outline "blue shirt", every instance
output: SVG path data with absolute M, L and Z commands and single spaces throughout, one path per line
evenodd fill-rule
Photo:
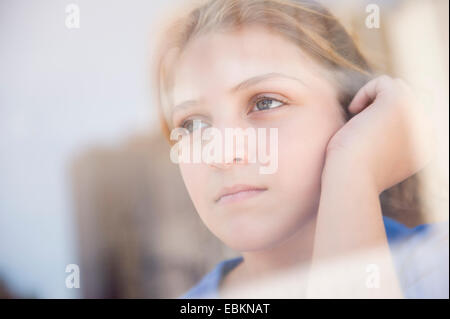
M 394 263 L 405 298 L 449 298 L 449 243 L 448 239 L 449 225 L 448 221 L 431 224 L 425 224 L 410 228 L 390 218 L 384 216 L 383 218 L 388 242 L 392 252 Z M 219 285 L 224 277 L 244 259 L 240 256 L 227 260 L 221 261 L 194 286 L 179 298 L 186 299 L 219 298 Z

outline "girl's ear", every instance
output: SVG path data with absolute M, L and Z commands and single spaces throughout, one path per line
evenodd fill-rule
M 344 118 L 346 122 L 350 120 L 352 117 L 356 115 L 356 114 L 351 113 L 349 110 L 349 106 L 354 96 L 350 96 L 345 99 L 344 103 L 340 103 L 341 107 L 343 111 Z
M 367 98 L 367 88 L 370 89 L 374 82 L 375 77 L 371 76 L 362 74 L 360 75 L 355 75 L 357 80 L 354 84 L 359 83 L 359 85 L 353 86 L 351 93 L 347 93 L 343 99 L 342 103 L 344 106 L 345 116 L 347 121 L 349 120 L 359 113 L 367 106 L 370 104 L 369 98 Z
M 354 114 L 349 111 L 349 107 L 350 103 L 349 102 L 346 106 L 345 104 L 344 110 L 345 108 L 346 121 L 349 121 L 352 117 L 356 115 L 357 114 Z

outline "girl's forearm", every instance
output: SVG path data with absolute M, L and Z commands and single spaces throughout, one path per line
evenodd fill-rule
M 311 273 L 308 291 L 310 297 L 347 297 L 366 298 L 381 297 L 392 298 L 401 297 L 401 294 L 392 261 L 383 222 L 378 190 L 369 173 L 364 170 L 361 165 L 344 158 L 330 157 L 326 162 L 323 173 L 319 208 L 317 218 Z

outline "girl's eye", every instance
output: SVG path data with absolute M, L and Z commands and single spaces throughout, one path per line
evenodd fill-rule
M 279 107 L 285 104 L 285 102 L 280 101 L 276 99 L 267 97 L 262 97 L 255 102 L 254 106 L 250 111 L 250 112 L 267 110 L 267 109 L 271 109 Z
M 195 120 L 188 120 L 184 121 L 181 127 L 187 129 L 190 133 L 197 129 L 199 129 L 204 128 L 209 126 L 210 125 L 203 121 L 198 119 L 193 119 Z

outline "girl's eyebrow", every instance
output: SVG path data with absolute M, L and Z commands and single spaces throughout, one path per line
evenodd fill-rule
M 250 78 L 242 82 L 230 89 L 230 92 L 236 92 L 245 89 L 258 83 L 269 79 L 276 78 L 280 78 L 278 77 L 294 80 L 299 82 L 303 85 L 306 85 L 305 82 L 300 79 L 296 77 L 280 73 L 272 72 L 273 73 L 269 73 L 256 76 Z
M 266 74 L 258 75 L 245 80 L 234 86 L 229 90 L 231 94 L 232 93 L 246 89 L 261 82 L 271 79 L 276 78 L 285 78 L 293 80 L 299 82 L 303 85 L 307 86 L 304 81 L 296 77 L 280 73 L 272 72 Z M 188 108 L 197 104 L 198 104 L 198 100 L 188 100 L 183 102 L 182 102 L 173 107 L 172 114 L 179 110 Z

